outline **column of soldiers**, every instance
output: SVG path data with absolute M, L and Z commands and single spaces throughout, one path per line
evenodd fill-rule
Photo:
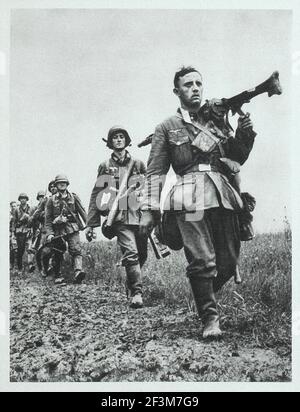
M 222 335 L 215 293 L 231 278 L 237 274 L 241 239 L 239 216 L 244 207 L 236 177 L 240 166 L 246 161 L 252 149 L 256 134 L 249 116 L 240 116 L 235 136 L 218 128 L 213 119 L 204 118 L 201 108 L 203 85 L 202 75 L 194 67 L 184 67 L 175 74 L 173 92 L 179 98 L 180 106 L 175 114 L 157 126 L 152 139 L 152 145 L 147 167 L 139 160 L 133 159 L 128 150 L 131 140 L 126 128 L 115 126 L 109 130 L 106 142 L 108 148 L 112 150 L 111 157 L 98 168 L 97 179 L 91 194 L 87 217 L 78 195 L 67 191 L 69 182 L 66 176 L 59 175 L 49 185 L 50 197 L 38 192 L 38 206 L 33 211 L 28 205 L 28 196 L 22 192 L 19 197 L 20 206 L 11 202 L 11 266 L 17 259 L 18 271 L 22 270 L 22 259 L 27 239 L 31 236 L 29 252 L 29 271 L 35 270 L 31 254 L 36 256 L 38 267 L 44 277 L 50 270 L 54 272 L 57 284 L 66 284 L 61 272 L 61 264 L 67 245 L 74 262 L 74 283 L 81 283 L 85 276 L 82 266 L 82 257 L 79 241 L 79 231 L 86 227 L 86 237 L 89 242 L 96 237 L 94 229 L 102 225 L 103 234 L 109 238 L 115 237 L 122 252 L 122 264 L 125 268 L 129 302 L 132 308 L 143 307 L 142 268 L 147 258 L 147 241 L 154 228 L 161 223 L 161 193 L 167 173 L 172 166 L 178 178 L 167 199 L 169 212 L 164 229 L 166 234 L 171 233 L 167 244 L 174 245 L 173 250 L 183 247 L 188 265 L 186 270 L 199 316 L 203 321 L 203 338 L 215 338 Z M 112 226 L 108 224 L 110 214 L 115 206 L 113 200 L 120 192 L 126 175 L 137 178 L 129 183 L 125 192 L 119 200 L 119 207 Z M 125 207 L 120 207 L 121 200 L 125 198 Z
M 62 285 L 66 284 L 65 280 L 61 272 L 61 267 L 63 260 L 63 256 L 68 247 L 69 253 L 73 259 L 74 271 L 74 283 L 81 283 L 85 276 L 82 266 L 82 257 L 78 231 L 82 230 L 86 221 L 86 213 L 78 196 L 74 193 L 70 193 L 67 189 L 69 183 L 68 178 L 64 175 L 57 175 L 54 181 L 51 181 L 48 186 L 48 195 L 42 191 L 37 192 L 37 198 L 38 204 L 32 208 L 28 204 L 29 198 L 26 193 L 21 193 L 18 198 L 19 205 L 13 201 L 10 204 L 10 269 L 14 270 L 16 262 L 17 264 L 18 276 L 24 273 L 23 269 L 24 253 L 27 248 L 28 266 L 29 273 L 34 272 L 35 268 L 35 260 L 42 278 L 52 274 L 55 280 L 55 284 Z

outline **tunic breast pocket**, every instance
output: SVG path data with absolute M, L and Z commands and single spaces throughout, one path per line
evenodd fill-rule
M 180 129 L 175 131 L 168 131 L 168 138 L 170 146 L 172 164 L 176 166 L 184 166 L 192 161 L 192 150 L 190 140 L 185 129 L 183 130 Z

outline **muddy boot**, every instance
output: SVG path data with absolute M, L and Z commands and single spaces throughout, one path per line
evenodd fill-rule
M 74 257 L 74 269 L 75 271 L 73 281 L 74 284 L 81 284 L 84 279 L 86 275 L 84 271 L 82 269 L 82 256 L 80 255 L 78 255 Z
M 55 285 L 60 286 L 66 286 L 67 284 L 64 278 L 61 274 L 60 272 L 60 275 L 57 277 L 56 277 L 54 281 Z
M 43 269 L 39 271 L 40 275 L 42 278 L 46 278 L 47 276 L 47 274 L 44 269 Z
M 29 273 L 33 273 L 35 270 L 35 265 L 32 263 L 30 263 L 28 269 Z
M 214 293 L 216 293 L 221 290 L 222 287 L 230 280 L 233 275 L 234 274 L 226 275 L 219 273 L 213 280 L 213 289 Z
M 133 296 L 132 297 L 130 303 L 130 307 L 135 309 L 142 308 L 143 306 L 143 301 L 141 293 L 138 293 Z
M 86 275 L 84 271 L 82 269 L 82 256 L 80 255 L 78 255 L 74 257 L 74 274 L 73 283 L 76 284 L 81 284 L 84 279 Z
M 219 338 L 222 334 L 219 324 L 219 317 L 217 308 L 216 301 L 213 289 L 213 279 L 211 278 L 207 279 L 198 277 L 200 278 L 191 278 L 190 282 L 192 290 L 198 313 L 204 325 L 203 334 L 203 339 L 212 338 Z
M 139 263 L 138 265 L 134 265 L 126 267 L 127 283 L 127 287 L 129 291 L 130 301 L 130 307 L 133 308 L 142 308 L 143 306 L 142 294 L 141 271 Z

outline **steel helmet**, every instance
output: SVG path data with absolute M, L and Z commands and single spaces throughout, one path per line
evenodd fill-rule
M 26 198 L 28 202 L 29 198 L 28 195 L 25 193 L 20 193 L 19 198 L 18 196 L 18 200 L 19 202 L 21 198 Z
M 57 183 L 67 183 L 67 185 L 69 185 L 69 181 L 66 175 L 62 174 L 58 174 L 55 178 L 55 182 L 54 180 L 55 185 L 57 185 Z
M 45 192 L 43 190 L 39 190 L 41 191 L 38 191 L 36 199 L 38 200 L 39 197 L 44 197 L 45 196 Z
M 107 140 L 103 139 L 106 143 L 107 146 L 111 149 L 113 149 L 112 142 L 113 135 L 117 132 L 122 132 L 125 136 L 125 145 L 126 147 L 130 145 L 131 141 L 131 139 L 126 129 L 121 126 L 113 126 L 109 131 L 108 133 Z

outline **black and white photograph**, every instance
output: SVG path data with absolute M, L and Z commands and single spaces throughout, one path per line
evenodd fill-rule
M 88 384 L 116 383 L 114 390 L 132 383 L 157 384 L 158 392 L 162 388 L 197 391 L 203 383 L 242 383 L 247 391 L 252 385 L 277 383 L 293 384 L 293 355 L 297 350 L 293 345 L 293 329 L 292 293 L 300 288 L 292 282 L 293 184 L 292 156 L 293 112 L 293 10 L 289 8 L 264 7 L 238 8 L 201 8 L 191 1 L 182 7 L 139 7 L 110 6 L 78 7 L 69 2 L 65 7 L 29 6 L 11 8 L 9 15 L 9 53 L 6 62 L 9 85 L 7 159 L 9 175 L 7 201 L 1 207 L 1 216 L 6 214 L 8 325 L 9 346 L 7 354 L 10 384 L 36 383 Z

